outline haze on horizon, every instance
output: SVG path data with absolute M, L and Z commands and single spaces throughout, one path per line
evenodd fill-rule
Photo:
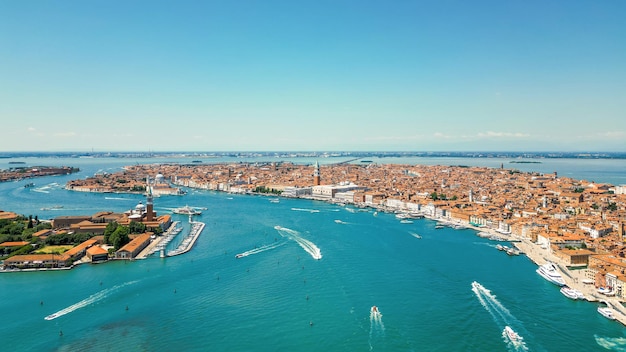
M 442 151 L 487 150 L 510 151 L 626 151 L 626 1 L 553 1 L 281 1 L 36 1 L 0 1 L 0 115 L 2 119 L 0 151 L 105 151 L 346 150 Z

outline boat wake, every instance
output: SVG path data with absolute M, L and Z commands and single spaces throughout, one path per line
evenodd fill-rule
M 373 345 L 376 340 L 380 338 L 384 337 L 385 328 L 382 319 L 382 314 L 379 309 L 374 305 L 370 310 L 370 322 L 369 343 L 370 351 L 373 350 Z
M 287 243 L 285 242 L 279 242 L 275 243 L 271 243 L 273 244 L 263 246 L 237 254 L 235 257 L 237 259 L 249 256 L 250 255 L 256 254 L 267 251 L 273 249 L 274 249 L 283 245 Z
M 105 197 L 106 200 L 115 200 L 130 201 L 134 199 L 119 197 Z
M 321 211 L 319 210 L 314 209 L 298 208 L 291 208 L 292 211 L 297 211 L 313 213 L 318 213 Z
M 279 233 L 282 236 L 295 241 L 307 252 L 315 259 L 318 260 L 322 258 L 321 250 L 312 242 L 302 237 L 298 231 L 297 231 L 279 226 L 275 226 L 275 228 Z
M 472 284 L 472 290 L 475 294 L 481 304 L 492 317 L 500 329 L 503 329 L 503 337 L 504 341 L 507 345 L 509 351 L 529 351 L 522 337 L 518 335 L 519 339 L 512 339 L 506 333 L 507 327 L 511 327 L 513 325 L 519 325 L 519 322 L 501 302 L 496 297 L 492 292 L 479 283 L 475 281 Z
M 99 301 L 107 297 L 112 293 L 125 286 L 133 284 L 139 281 L 131 281 L 123 284 L 117 285 L 107 289 L 98 292 L 81 301 L 47 316 L 43 319 L 48 320 L 52 320 L 60 317 Z
M 609 337 L 605 337 L 594 335 L 597 344 L 607 350 L 620 351 L 626 351 L 626 338 L 622 337 L 613 338 Z

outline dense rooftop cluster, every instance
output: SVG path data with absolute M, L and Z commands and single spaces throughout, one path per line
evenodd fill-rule
M 602 275 L 612 272 L 623 279 L 626 287 L 626 252 L 624 223 L 626 218 L 626 187 L 597 183 L 558 176 L 556 172 L 551 174 L 520 172 L 514 169 L 455 166 L 439 166 L 380 164 L 334 164 L 320 167 L 321 185 L 313 185 L 314 166 L 293 164 L 289 162 L 263 163 L 242 163 L 224 164 L 158 164 L 129 166 L 119 173 L 68 182 L 69 189 L 100 191 L 118 191 L 121 179 L 125 185 L 143 185 L 147 175 L 161 175 L 174 185 L 203 189 L 242 193 L 250 193 L 260 189 L 282 191 L 294 188 L 310 192 L 297 193 L 309 198 L 316 198 L 316 188 L 336 188 L 326 200 L 347 202 L 392 211 L 418 211 L 429 217 L 461 222 L 523 237 L 548 248 L 569 255 L 570 265 L 574 256 L 585 256 L 584 265 L 588 264 L 590 255 L 602 255 L 610 257 L 595 268 L 594 274 Z M 346 191 L 338 186 L 347 184 L 360 186 Z

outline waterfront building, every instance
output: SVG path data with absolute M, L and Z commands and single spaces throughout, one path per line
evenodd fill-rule
M 18 269 L 27 269 L 50 268 L 58 268 L 65 267 L 67 258 L 63 255 L 47 254 L 30 254 L 26 255 L 16 255 L 8 258 L 3 261 L 3 270 Z
M 147 247 L 151 240 L 152 232 L 147 232 L 138 236 L 127 244 L 116 251 L 115 256 L 116 259 L 134 259 L 143 249 Z
M 99 246 L 92 246 L 86 250 L 86 256 L 90 262 L 94 263 L 99 262 L 103 262 L 108 260 L 108 254 L 109 254 L 107 250 Z

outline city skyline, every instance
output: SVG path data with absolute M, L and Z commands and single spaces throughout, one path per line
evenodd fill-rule
M 0 2 L 0 43 L 4 51 L 0 58 L 0 113 L 3 123 L 0 151 L 147 151 L 309 150 L 478 151 L 623 151 L 626 138 L 626 47 L 623 40 L 625 4 L 621 2 L 585 3 L 557 2 L 394 2 L 324 2 L 297 3 L 280 1 L 254 2 L 123 2 Z

